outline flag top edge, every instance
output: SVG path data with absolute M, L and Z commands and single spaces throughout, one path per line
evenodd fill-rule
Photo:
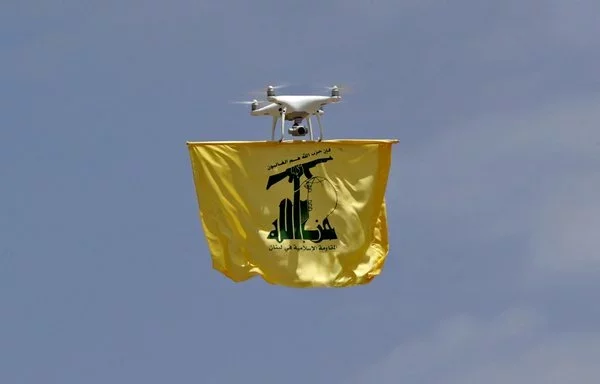
M 343 143 L 366 144 L 375 144 L 388 143 L 395 144 L 399 143 L 399 139 L 337 139 L 333 140 L 312 141 L 310 140 L 305 141 L 293 140 L 278 142 L 280 141 L 268 141 L 270 140 L 262 141 L 187 141 L 185 145 L 190 146 L 213 145 L 217 144 L 240 144 L 263 145 L 273 146 L 291 144 L 300 144 L 302 145 L 307 144 L 330 143 Z

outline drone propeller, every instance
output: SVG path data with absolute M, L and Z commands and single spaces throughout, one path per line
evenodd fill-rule
M 326 86 L 320 85 L 316 86 L 316 88 L 325 89 L 329 90 L 330 92 L 336 89 L 339 91 L 343 91 L 345 93 L 352 93 L 352 87 L 350 87 L 347 85 L 342 84 L 339 84 L 331 86 Z
M 260 108 L 262 108 L 261 104 L 265 104 L 269 102 L 263 101 L 259 101 L 255 99 L 256 100 L 248 101 L 233 101 L 229 103 L 234 104 L 243 104 L 250 105 L 251 107 L 251 111 L 255 111 Z
M 285 88 L 290 86 L 290 84 L 286 83 L 282 83 L 284 84 L 274 85 L 269 85 L 268 84 L 267 89 L 280 89 Z
M 261 100 L 253 100 L 251 101 L 232 101 L 229 103 L 234 104 L 240 104 L 251 105 L 256 103 L 257 104 L 263 104 L 268 102 Z
M 265 91 L 268 93 L 273 91 L 276 90 L 288 87 L 292 84 L 287 83 L 283 83 L 281 84 L 272 85 L 268 85 L 265 87 L 261 87 L 260 89 L 251 91 L 248 93 L 254 97 L 264 97 Z

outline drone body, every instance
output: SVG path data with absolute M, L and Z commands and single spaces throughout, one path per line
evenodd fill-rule
M 281 119 L 281 136 L 279 142 L 283 141 L 285 129 L 285 121 L 294 121 L 293 125 L 288 131 L 292 136 L 297 137 L 309 135 L 311 141 L 313 138 L 311 117 L 316 116 L 319 124 L 320 132 L 319 141 L 323 140 L 323 130 L 320 117 L 324 114 L 323 106 L 341 101 L 341 97 L 337 86 L 331 87 L 331 96 L 317 95 L 286 95 L 276 96 L 274 87 L 270 85 L 267 89 L 267 96 L 268 104 L 260 107 L 257 100 L 251 101 L 251 116 L 271 116 L 273 120 L 272 125 L 272 135 L 271 139 L 275 141 L 275 131 L 278 119 Z M 307 123 L 307 127 L 300 125 L 304 119 Z

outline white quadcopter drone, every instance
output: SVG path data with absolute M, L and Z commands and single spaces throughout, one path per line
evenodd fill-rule
M 274 89 L 281 88 L 276 86 L 268 86 L 266 91 L 268 104 L 259 108 L 259 101 L 255 100 L 248 102 L 241 102 L 251 105 L 251 116 L 272 116 L 272 140 L 275 141 L 275 130 L 278 119 L 281 119 L 281 135 L 279 142 L 283 141 L 285 129 L 285 121 L 292 121 L 295 123 L 288 129 L 288 133 L 294 137 L 302 137 L 308 134 L 311 140 L 313 140 L 313 134 L 311 120 L 311 116 L 315 115 L 317 118 L 320 132 L 318 141 L 323 140 L 323 130 L 320 117 L 324 114 L 322 107 L 330 103 L 336 103 L 341 101 L 340 91 L 338 86 L 330 87 L 331 92 L 331 96 L 317 95 L 285 95 L 277 96 Z M 300 124 L 306 119 L 307 128 Z

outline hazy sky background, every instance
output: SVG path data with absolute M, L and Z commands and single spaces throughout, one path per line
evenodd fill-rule
M 233 383 L 350 383 L 497 384 L 597 383 L 600 372 L 600 50 L 600 3 L 596 0 L 500 1 L 344 0 L 289 2 L 270 1 L 3 0 L 0 6 L 0 380 L 2 384 Z M 328 138 L 398 138 L 387 194 L 392 248 L 383 274 L 366 287 L 298 290 L 271 286 L 258 279 L 236 285 L 212 269 L 198 216 L 186 140 L 263 140 L 270 136 L 270 120 L 250 117 L 247 106 L 229 105 L 227 101 L 249 99 L 248 92 L 279 82 L 292 82 L 289 92 L 314 92 L 313 85 L 351 84 L 353 91 L 341 104 L 328 107 L 324 121 Z

